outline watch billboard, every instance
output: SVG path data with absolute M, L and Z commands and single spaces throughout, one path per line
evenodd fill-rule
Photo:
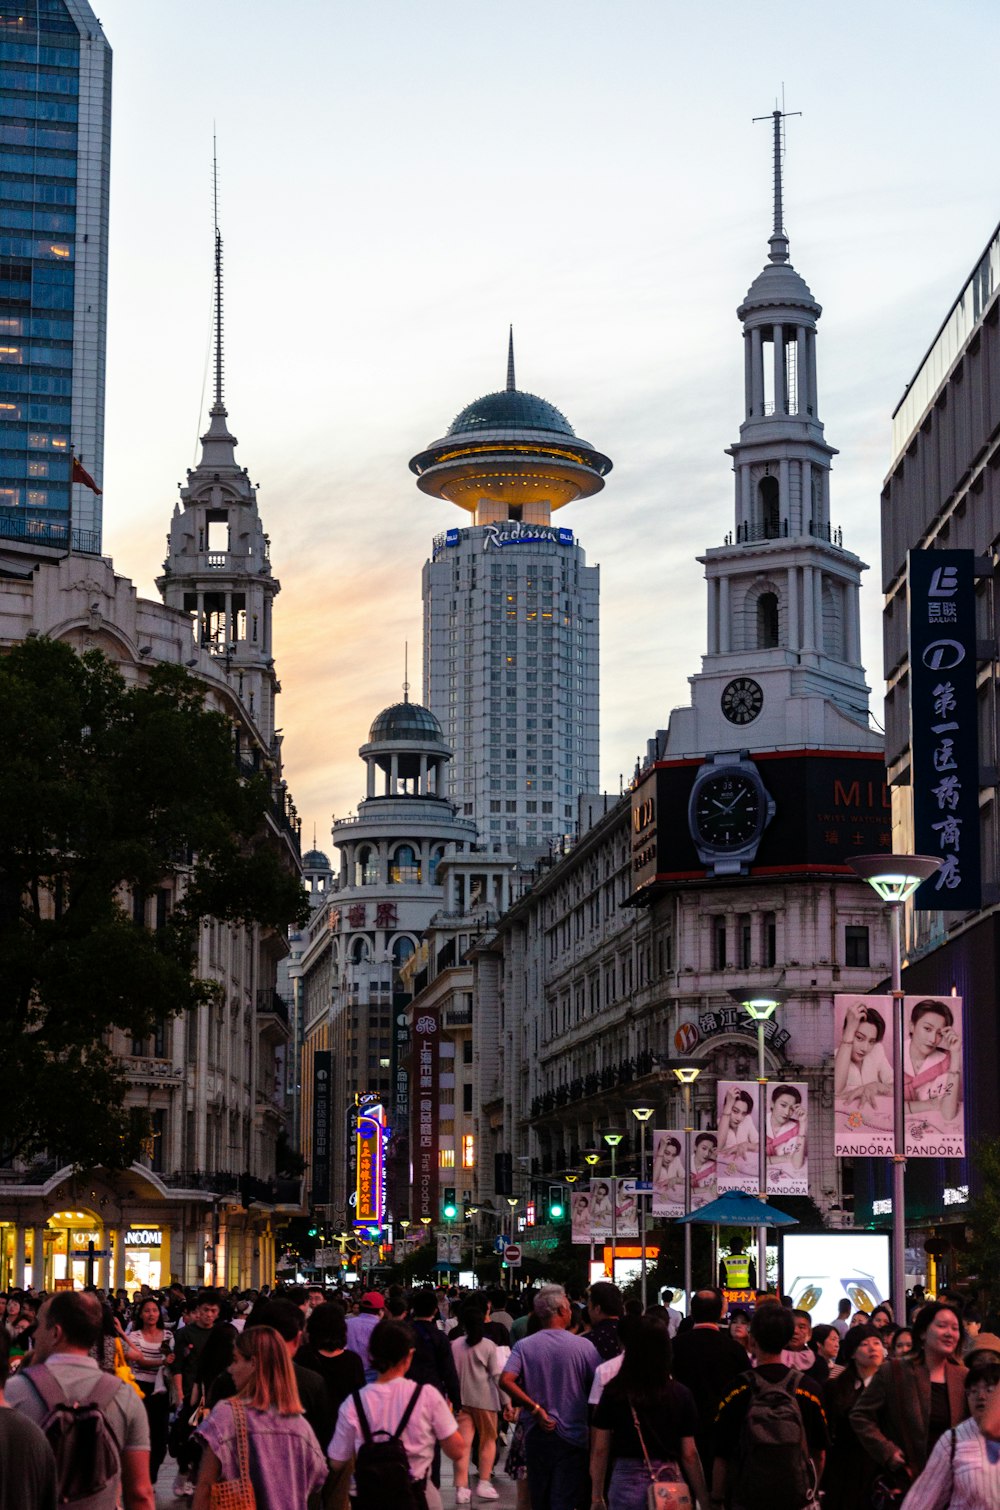
M 884 764 L 880 756 L 847 751 L 801 751 L 759 752 L 747 757 L 774 803 L 774 812 L 746 869 L 749 875 L 763 877 L 802 873 L 848 873 L 851 856 L 891 850 L 891 808 Z M 656 762 L 641 775 L 632 790 L 631 858 L 633 899 L 642 901 L 642 893 L 658 882 L 698 882 L 713 874 L 711 862 L 698 857 L 701 837 L 692 831 L 698 812 L 689 812 L 691 795 L 697 778 L 716 758 L 709 757 Z

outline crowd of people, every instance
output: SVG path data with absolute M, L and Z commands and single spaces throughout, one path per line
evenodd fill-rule
M 208 1510 L 242 1485 L 243 1503 L 268 1510 L 442 1510 L 442 1457 L 454 1465 L 446 1495 L 458 1506 L 499 1499 L 498 1476 L 511 1482 L 518 1510 L 646 1510 L 652 1492 L 674 1510 L 805 1510 L 822 1502 L 831 1510 L 1000 1510 L 1000 1343 L 973 1307 L 946 1295 L 932 1301 L 919 1292 L 898 1322 L 887 1303 L 854 1314 L 848 1300 L 823 1324 L 779 1296 L 759 1296 L 753 1311 L 726 1311 L 721 1289 L 697 1290 L 683 1320 L 667 1293 L 645 1311 L 606 1280 L 577 1297 L 552 1284 L 513 1297 L 501 1290 L 328 1290 L 320 1286 L 254 1291 L 73 1292 L 0 1297 L 0 1407 L 0 1471 L 0 1510 L 50 1510 L 75 1503 L 93 1510 L 154 1510 L 156 1482 L 171 1455 L 175 1500 Z

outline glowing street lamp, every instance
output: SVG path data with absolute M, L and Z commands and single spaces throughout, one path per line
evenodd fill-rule
M 788 997 L 789 992 L 773 989 L 762 989 L 751 992 L 734 988 L 729 993 L 756 1025 L 758 1050 L 759 1121 L 760 1125 L 758 1132 L 759 1148 L 758 1170 L 759 1198 L 763 1203 L 767 1201 L 766 1129 L 767 1121 L 766 1095 L 768 1082 L 765 1059 L 765 1027 L 767 1022 Z M 757 1283 L 762 1290 L 767 1288 L 766 1267 L 767 1224 L 758 1225 L 757 1258 Z
M 935 857 L 889 854 L 859 856 L 850 861 L 851 867 L 890 908 L 894 1055 L 893 1116 L 892 1297 L 895 1317 L 905 1317 L 905 1168 L 906 1164 L 905 1119 L 903 994 L 901 980 L 902 959 L 901 916 L 903 906 L 921 884 L 941 869 L 942 861 Z
M 647 1303 L 647 1259 L 645 1191 L 638 1191 L 637 1198 L 641 1253 L 641 1303 L 644 1311 Z M 647 1106 L 636 1106 L 631 1108 L 631 1113 L 640 1124 L 640 1180 L 644 1185 L 647 1179 L 646 1158 L 646 1127 L 654 1113 L 654 1108 Z
M 691 1088 L 704 1067 L 700 1061 L 684 1060 L 673 1060 L 668 1064 L 683 1091 L 685 1147 L 685 1215 L 691 1215 L 691 1137 L 693 1129 L 691 1122 Z M 690 1223 L 684 1223 L 684 1262 L 686 1305 L 686 1314 L 690 1316 L 692 1287 L 691 1230 Z

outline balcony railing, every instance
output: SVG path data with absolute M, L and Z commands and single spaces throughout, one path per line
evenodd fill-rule
M 261 989 L 257 991 L 256 1007 L 259 1014 L 277 1016 L 286 1026 L 290 1023 L 288 1005 L 276 990 Z
M 24 515 L 0 515 L 0 537 L 13 540 L 23 540 L 30 543 L 57 549 L 97 555 L 101 554 L 101 538 L 99 532 L 71 528 L 68 521 L 38 520 Z

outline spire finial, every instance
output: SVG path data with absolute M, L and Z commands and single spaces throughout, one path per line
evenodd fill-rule
M 404 699 L 404 703 L 408 703 L 408 694 L 410 686 L 408 678 L 408 641 L 404 643 L 404 680 L 403 685 Z
M 509 336 L 507 366 L 506 385 L 506 390 L 510 392 L 515 391 L 516 387 L 515 376 L 513 332 L 512 323 L 509 328 Z
M 789 261 L 788 240 L 783 223 L 783 192 L 782 173 L 785 144 L 783 122 L 792 115 L 801 116 L 801 112 L 785 112 L 784 107 L 784 86 L 782 86 L 782 108 L 776 108 L 767 116 L 755 117 L 753 121 L 771 120 L 773 125 L 773 226 L 769 240 L 770 250 L 769 257 L 772 262 L 780 263 Z
M 214 403 L 217 408 L 223 407 L 223 288 L 222 275 L 223 261 L 222 240 L 219 227 L 218 204 L 218 176 L 216 138 L 215 128 L 213 124 L 213 207 L 215 246 L 215 352 Z

